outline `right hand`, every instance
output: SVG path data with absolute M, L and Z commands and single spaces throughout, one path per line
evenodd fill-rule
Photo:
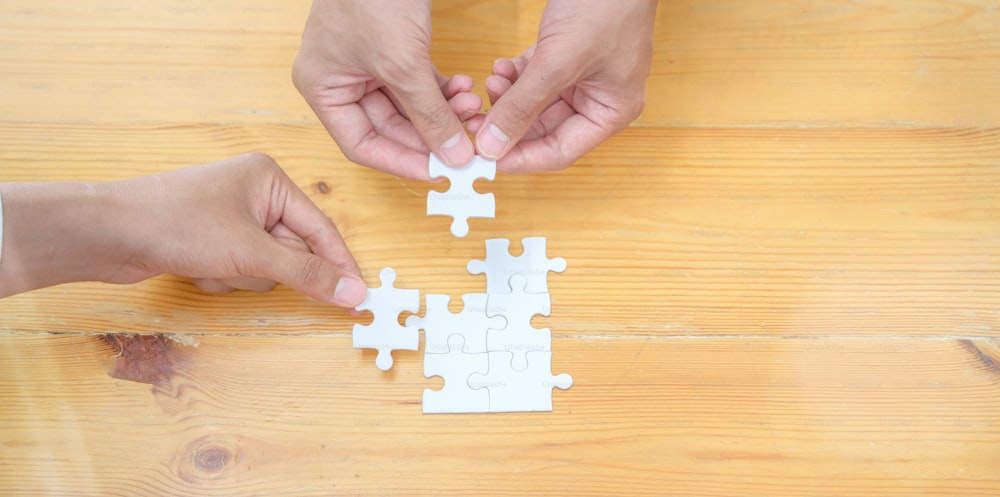
M 447 78 L 439 74 L 430 59 L 431 16 L 430 0 L 315 0 L 303 33 L 301 46 L 293 65 L 292 80 L 347 157 L 352 161 L 406 178 L 428 180 L 428 154 L 432 152 L 449 165 L 461 166 L 474 159 L 474 147 L 463 126 L 463 121 L 476 115 L 482 107 L 482 99 L 471 92 L 473 83 L 471 77 L 462 74 Z
M 357 264 L 334 224 L 269 156 L 255 153 L 159 174 L 108 183 L 0 183 L 5 207 L 3 260 L 0 266 L 0 297 L 72 281 L 102 281 L 112 283 L 133 283 L 164 273 L 190 277 L 204 290 L 225 291 L 237 288 L 266 291 L 279 281 L 321 301 L 351 309 L 364 301 L 367 291 Z

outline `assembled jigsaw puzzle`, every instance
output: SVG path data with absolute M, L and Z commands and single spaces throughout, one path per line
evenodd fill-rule
M 551 332 L 547 329 L 536 329 L 531 326 L 531 318 L 536 315 L 549 316 L 551 304 L 546 279 L 549 270 L 563 271 L 567 267 L 564 259 L 547 259 L 545 252 L 546 238 L 535 237 L 522 240 L 524 255 L 510 258 L 508 250 L 511 241 L 505 239 L 487 240 L 487 261 L 473 261 L 469 263 L 470 272 L 475 273 L 476 263 L 485 264 L 488 284 L 492 281 L 499 293 L 468 294 L 463 297 L 465 307 L 460 315 L 449 312 L 447 296 L 428 296 L 426 317 L 410 317 L 406 323 L 418 326 L 425 331 L 425 377 L 440 376 L 446 380 L 443 390 L 425 390 L 423 413 L 482 412 L 482 396 L 470 392 L 488 392 L 488 412 L 552 411 L 552 387 L 567 389 L 572 385 L 572 378 L 566 374 L 553 376 L 550 370 L 551 358 Z M 543 293 L 528 292 L 529 279 L 533 281 L 533 289 L 545 289 Z M 485 329 L 485 350 L 480 340 Z M 489 321 L 501 317 L 503 326 L 499 321 Z

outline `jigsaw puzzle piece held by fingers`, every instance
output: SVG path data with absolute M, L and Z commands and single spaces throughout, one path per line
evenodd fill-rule
M 547 278 L 549 271 L 564 272 L 567 266 L 565 259 L 560 257 L 548 259 L 546 253 L 547 240 L 543 237 L 529 237 L 522 240 L 523 253 L 519 256 L 511 256 L 509 251 L 510 241 L 506 239 L 486 239 L 486 260 L 471 260 L 467 265 L 468 272 L 472 274 L 487 274 L 487 293 L 492 294 L 510 293 L 509 279 L 514 275 L 523 275 L 526 280 L 525 292 L 530 293 L 548 293 Z
M 486 340 L 488 329 L 502 329 L 507 325 L 504 316 L 487 316 L 487 294 L 463 294 L 464 309 L 456 314 L 449 310 L 450 297 L 448 295 L 432 294 L 425 295 L 426 308 L 424 317 L 411 316 L 406 320 L 406 325 L 424 330 L 425 342 L 425 353 L 443 354 L 449 351 L 448 339 L 454 334 L 460 334 L 464 339 L 464 353 L 487 353 Z
M 422 404 L 423 413 L 467 413 L 490 412 L 489 391 L 482 389 L 472 389 L 469 384 L 470 374 L 487 374 L 489 367 L 489 356 L 485 353 L 470 354 L 463 352 L 464 340 L 461 335 L 456 334 L 449 336 L 448 343 L 450 350 L 444 354 L 426 353 L 424 359 L 424 377 L 441 376 L 446 382 L 441 390 L 424 390 Z
M 489 352 L 489 372 L 485 374 L 474 373 L 469 378 L 469 386 L 473 389 L 484 389 L 489 391 L 489 412 L 515 412 L 552 411 L 552 388 L 557 387 L 564 390 L 570 388 L 573 382 L 572 377 L 565 373 L 555 376 L 551 375 L 551 352 L 532 352 L 528 354 L 528 368 L 521 372 L 513 370 L 510 365 L 512 358 L 510 352 Z
M 453 217 L 451 232 L 455 237 L 464 237 L 469 233 L 468 218 L 495 218 L 495 198 L 493 193 L 482 194 L 475 191 L 473 183 L 480 178 L 492 181 L 496 173 L 496 163 L 476 155 L 471 162 L 459 168 L 450 167 L 441 162 L 435 155 L 431 154 L 429 158 L 428 173 L 431 178 L 447 177 L 450 183 L 449 189 L 445 192 L 429 191 L 427 199 L 427 216 L 440 215 Z
M 391 350 L 419 350 L 419 331 L 416 327 L 400 326 L 398 322 L 399 314 L 406 311 L 417 312 L 419 308 L 419 290 L 394 288 L 396 276 L 394 269 L 387 267 L 380 272 L 381 287 L 369 289 L 366 299 L 355 308 L 360 311 L 367 310 L 373 312 L 373 319 L 370 325 L 355 324 L 352 333 L 354 348 L 367 348 L 379 350 L 376 360 L 377 367 L 384 371 L 390 369 L 393 363 Z

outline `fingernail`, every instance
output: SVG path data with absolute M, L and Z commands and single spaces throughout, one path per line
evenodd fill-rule
M 441 151 L 442 157 L 446 163 L 452 166 L 463 166 L 474 156 L 474 147 L 464 131 L 460 131 L 442 144 Z
M 477 143 L 480 151 L 483 156 L 490 159 L 497 159 L 504 150 L 509 142 L 509 138 L 494 124 L 489 124 L 486 130 L 477 137 Z
M 365 299 L 367 295 L 367 287 L 363 282 L 353 277 L 345 276 L 340 279 L 335 288 L 333 297 L 335 301 L 342 304 L 346 307 L 352 308 L 362 303 Z

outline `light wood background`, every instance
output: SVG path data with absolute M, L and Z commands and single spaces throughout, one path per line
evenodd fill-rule
M 399 351 L 388 375 L 374 368 L 374 354 L 351 349 L 352 317 L 283 288 L 264 294 L 205 295 L 185 280 L 168 276 L 131 286 L 68 284 L 0 300 L 0 495 L 437 496 L 535 495 L 736 496 L 1000 496 L 1000 2 L 979 0 L 665 1 L 660 5 L 647 109 L 636 124 L 561 173 L 500 177 L 487 187 L 497 195 L 497 219 L 473 221 L 469 238 L 451 239 L 446 218 L 423 216 L 427 184 L 401 180 L 350 164 L 290 84 L 290 68 L 308 8 L 307 1 L 7 0 L 0 7 L 0 181 L 111 180 L 176 168 L 255 150 L 273 155 L 339 226 L 372 285 L 382 266 L 396 267 L 400 285 L 454 296 L 484 290 L 485 279 L 465 273 L 466 261 L 483 257 L 486 238 L 548 236 L 550 254 L 567 258 L 568 272 L 550 276 L 553 316 L 535 319 L 554 334 L 553 371 L 573 374 L 574 388 L 554 393 L 554 413 L 422 416 L 421 393 L 442 383 L 422 376 L 421 353 Z M 481 83 L 496 56 L 514 56 L 533 42 L 542 0 L 435 1 L 433 58 L 444 73 L 469 72 Z

